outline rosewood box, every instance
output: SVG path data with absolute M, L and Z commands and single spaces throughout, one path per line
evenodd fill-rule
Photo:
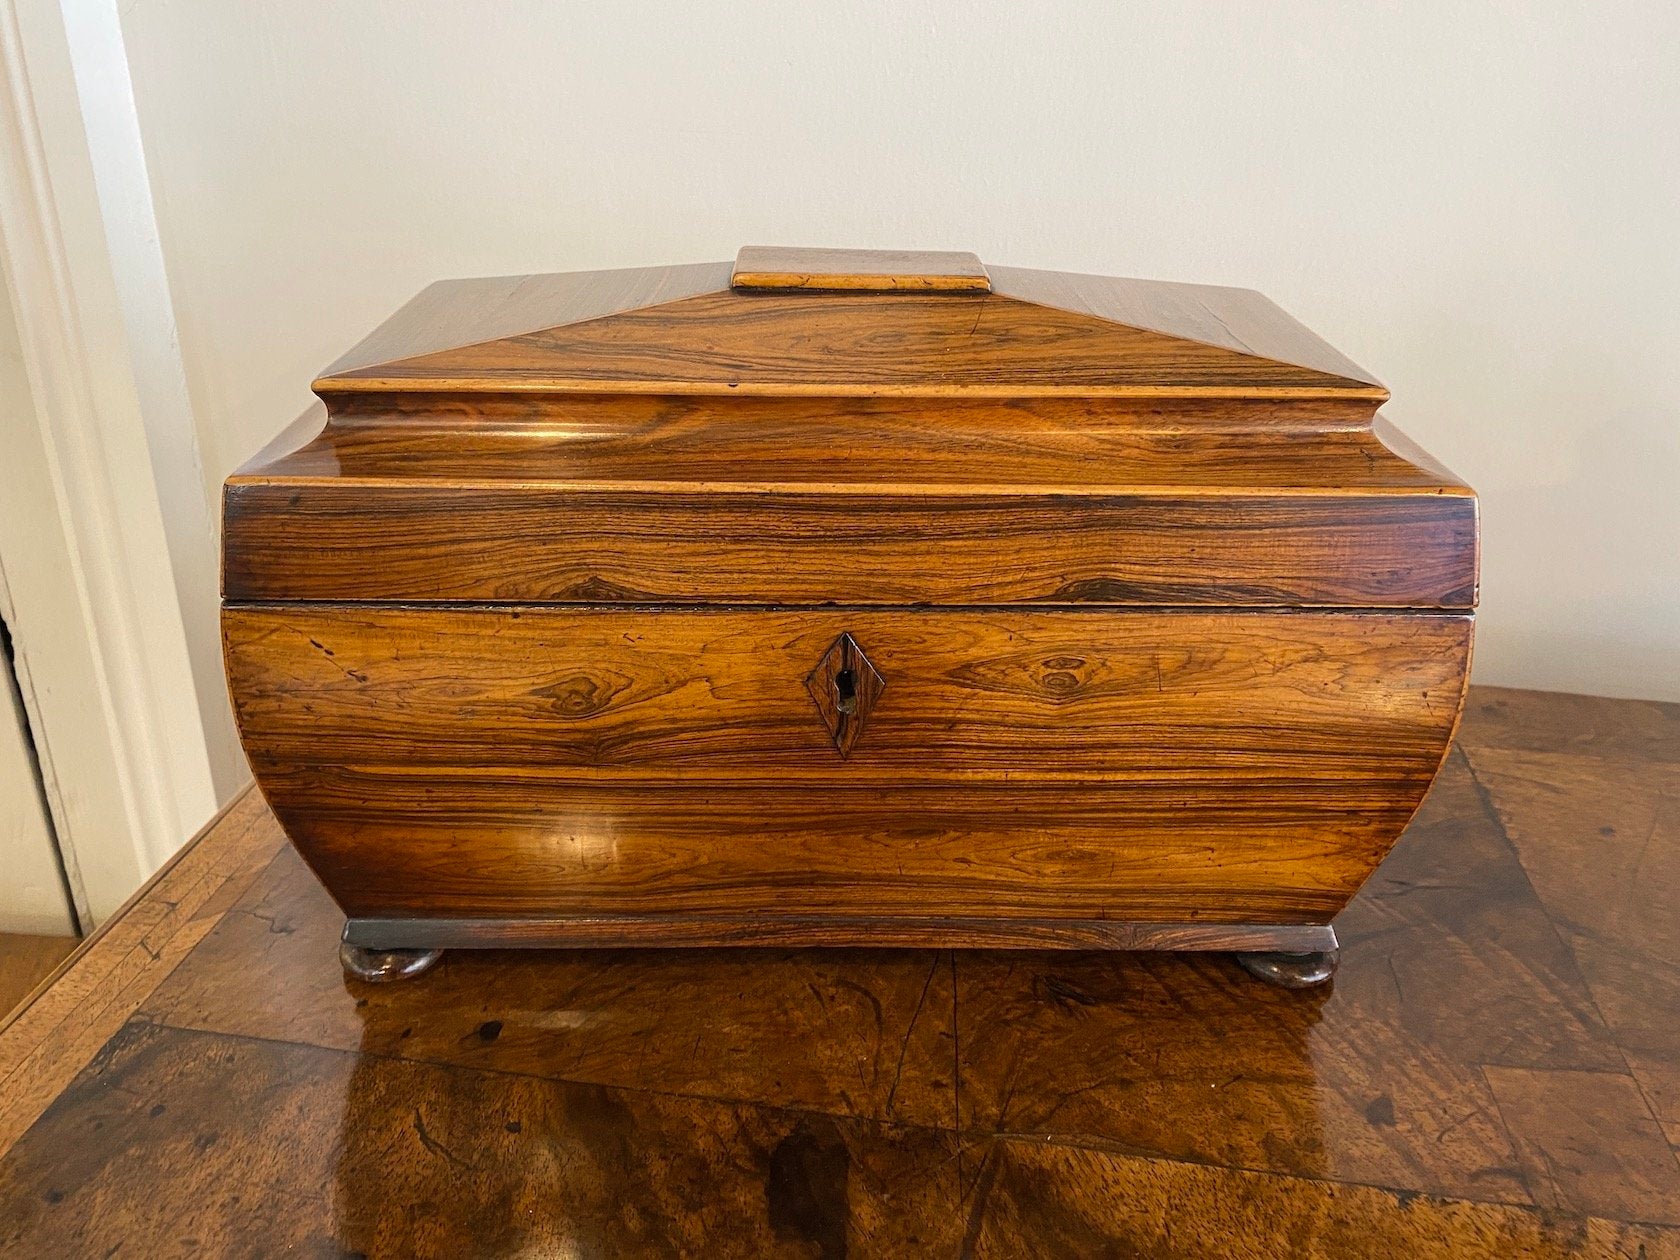
M 1279 983 L 1313 983 L 1335 966 L 1333 919 L 1395 842 L 1442 762 L 1463 701 L 1478 577 L 1474 494 L 1379 417 L 1383 386 L 1259 295 L 1242 290 L 984 266 L 971 254 L 747 249 L 730 263 L 448 282 L 427 289 L 314 382 L 329 419 L 313 441 L 231 476 L 225 490 L 223 626 L 231 693 L 256 780 L 294 843 L 346 913 L 345 965 L 371 979 L 415 972 L 448 947 L 774 944 L 1230 950 Z

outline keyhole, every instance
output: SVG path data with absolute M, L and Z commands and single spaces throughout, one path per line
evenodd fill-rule
M 852 714 L 857 708 L 856 677 L 853 668 L 842 668 L 835 676 L 835 689 L 837 697 L 836 709 L 843 714 Z

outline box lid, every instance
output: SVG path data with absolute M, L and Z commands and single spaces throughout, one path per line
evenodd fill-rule
M 936 604 L 1064 603 L 1467 608 L 1475 601 L 1476 503 L 1467 487 L 1374 416 L 1388 394 L 1375 379 L 1255 292 L 982 265 L 973 254 L 747 249 L 730 263 L 450 282 L 432 285 L 314 382 L 329 414 L 325 430 L 295 451 L 255 461 L 227 482 L 223 589 L 228 600 L 327 600 Z
M 1387 398 L 1379 382 L 1257 293 L 1246 290 L 985 266 L 972 254 L 746 248 L 732 270 L 728 263 L 441 282 L 427 289 L 331 367 L 315 382 L 317 391 L 535 391 L 944 396 L 1082 395 Z

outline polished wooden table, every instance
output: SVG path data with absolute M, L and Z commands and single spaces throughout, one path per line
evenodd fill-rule
M 1331 988 L 1291 994 L 1249 978 L 1224 956 L 857 951 L 452 953 L 430 974 L 388 987 L 344 980 L 335 957 L 341 920 L 254 795 L 242 799 L 0 1032 L 0 1252 L 27 1256 L 138 1255 L 923 1255 L 1045 1256 L 1680 1255 L 1680 706 L 1476 689 L 1456 750 L 1408 835 L 1341 919 L 1343 966 Z

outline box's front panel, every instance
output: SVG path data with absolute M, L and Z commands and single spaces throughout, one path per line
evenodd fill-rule
M 1327 921 L 1382 857 L 1422 797 L 1446 747 L 1462 696 L 1470 633 L 1469 616 L 1375 612 L 583 608 L 242 605 L 224 612 L 228 666 L 242 732 L 260 783 L 293 838 L 348 912 L 358 917 L 791 916 L 1285 923 Z
M 637 603 L 703 606 L 750 602 L 811 606 L 833 603 L 877 606 L 1003 604 L 1469 608 L 1475 593 L 1476 501 L 1459 494 L 1250 491 L 1211 495 L 1198 486 L 1171 493 L 997 493 L 984 489 L 907 495 L 903 487 L 847 487 L 843 492 L 659 485 L 594 490 L 575 484 L 405 482 L 389 478 L 349 484 L 327 479 L 229 485 L 226 497 L 224 584 L 229 600 L 512 601 L 607 605 Z M 1234 462 L 1258 453 L 1240 446 Z

